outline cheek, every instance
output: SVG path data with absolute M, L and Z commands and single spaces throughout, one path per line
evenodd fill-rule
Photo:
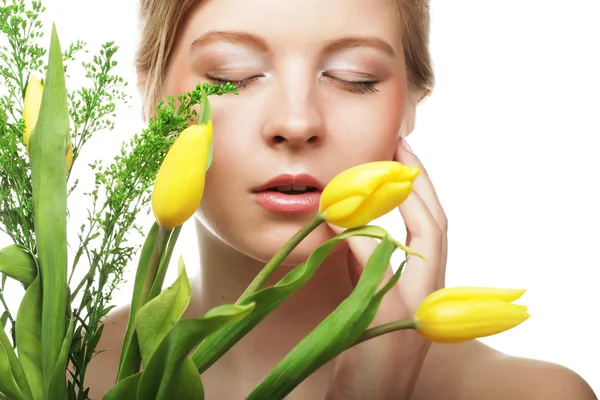
M 330 121 L 331 131 L 331 139 L 339 150 L 344 149 L 343 156 L 354 160 L 354 163 L 392 159 L 394 154 L 404 115 L 405 105 L 405 93 L 401 84 L 387 84 L 377 93 L 362 95 L 355 95 L 349 99 L 342 101 L 331 102 L 333 108 Z
M 210 100 L 214 124 L 213 143 L 213 161 L 207 173 L 205 190 L 199 213 L 205 217 L 204 222 L 212 224 L 213 233 L 220 237 L 229 237 L 229 232 L 239 221 L 239 215 L 235 213 L 242 209 L 249 200 L 252 183 L 257 184 L 261 182 L 255 182 L 258 173 L 252 155 L 256 153 L 257 139 L 252 137 L 254 128 L 249 119 L 233 112 L 228 100 L 223 97 L 211 96 Z

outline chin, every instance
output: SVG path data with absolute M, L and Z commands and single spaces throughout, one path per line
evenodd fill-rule
M 242 252 L 255 259 L 265 263 L 269 261 L 287 242 L 294 235 L 304 226 L 305 222 L 285 221 L 279 221 L 275 222 L 259 224 L 260 228 L 252 228 L 253 234 L 246 235 L 240 240 L 243 244 Z M 282 264 L 283 266 L 294 267 L 307 260 L 312 253 L 317 247 L 335 236 L 334 232 L 329 229 L 325 223 L 318 227 L 302 240 L 286 258 Z
M 267 218 L 254 214 L 257 218 L 226 218 L 206 223 L 209 219 L 206 214 L 198 219 L 208 230 L 222 242 L 234 250 L 262 263 L 266 263 L 309 221 L 312 216 L 292 216 L 288 218 L 283 217 L 278 219 Z M 334 232 L 324 223 L 314 230 L 298 244 L 281 265 L 291 268 L 295 267 L 305 261 L 317 247 L 335 236 Z M 333 253 L 339 250 L 342 246 L 336 246 L 329 254 Z

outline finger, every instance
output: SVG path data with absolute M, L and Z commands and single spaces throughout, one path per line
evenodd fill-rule
M 406 234 L 405 245 L 409 247 L 410 247 L 411 237 L 410 231 L 409 231 L 407 227 L 406 232 Z M 409 254 L 405 252 L 405 258 L 408 257 Z
M 349 248 L 348 257 L 348 264 L 349 274 L 353 283 L 353 287 L 355 287 L 366 264 L 378 244 L 376 239 L 368 237 L 354 236 L 346 239 Z M 373 326 L 403 319 L 410 315 L 409 310 L 404 304 L 402 296 L 397 287 L 389 291 L 383 298 L 376 315 L 371 324 Z M 389 265 L 384 274 L 382 281 L 378 286 L 378 290 L 382 288 L 393 276 L 394 271 Z M 337 234 L 341 233 L 344 229 L 329 224 L 330 228 Z
M 424 298 L 438 287 L 440 264 L 442 257 L 444 234 L 429 209 L 419 195 L 413 191 L 399 208 L 407 228 L 410 233 L 410 248 L 422 254 L 427 260 L 408 254 L 408 260 L 400 282 L 402 292 L 406 291 L 404 297 L 411 309 L 415 310 Z
M 447 218 L 439 199 L 437 193 L 425 168 L 419 159 L 412 151 L 404 138 L 400 138 L 395 155 L 395 160 L 405 165 L 411 166 L 419 169 L 421 172 L 413 183 L 413 190 L 416 191 L 430 210 L 436 221 L 443 231 L 447 231 Z
M 348 263 L 348 270 L 353 287 L 355 287 L 368 260 L 378 244 L 376 239 L 368 237 L 353 236 L 344 240 L 348 243 L 349 250 L 347 259 Z M 344 229 L 328 223 L 330 227 L 337 235 L 343 232 Z M 391 278 L 393 274 L 392 268 L 388 268 L 385 273 L 384 278 L 384 282 Z
M 421 173 L 413 183 L 413 190 L 418 194 L 429 209 L 442 231 L 443 235 L 440 267 L 438 275 L 438 288 L 445 287 L 445 280 L 447 256 L 447 243 L 448 221 L 447 216 L 442 206 L 436 191 L 425 168 L 419 159 L 414 153 L 404 138 L 400 138 L 395 155 L 395 160 L 405 164 L 419 169 Z M 410 234 L 408 231 L 407 236 L 407 246 L 410 242 Z
M 445 288 L 445 281 L 448 250 L 448 244 L 447 246 L 448 238 L 447 233 L 443 235 L 442 252 L 440 263 L 440 272 L 438 275 L 438 281 L 437 288 Z

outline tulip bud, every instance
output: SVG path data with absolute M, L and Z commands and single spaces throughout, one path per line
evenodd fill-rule
M 326 221 L 343 228 L 351 228 L 364 225 L 375 219 L 384 215 L 400 205 L 408 197 L 412 190 L 412 183 L 419 173 L 419 169 L 404 165 L 394 161 L 379 161 L 359 165 L 346 170 L 334 177 L 325 188 L 320 199 L 320 212 L 324 217 Z
M 73 149 L 72 144 L 70 144 L 66 155 L 66 169 L 68 172 L 71 167 L 73 159 Z
M 25 125 L 25 129 L 23 133 L 23 141 L 26 147 L 28 147 L 29 139 L 32 132 L 38 119 L 43 93 L 43 84 L 33 75 L 32 75 L 26 89 L 24 104 L 23 115 Z
M 33 75 L 32 75 L 26 89 L 26 91 L 24 103 L 23 116 L 25 127 L 23 134 L 23 141 L 26 147 L 27 153 L 28 151 L 29 140 L 37 122 L 39 115 L 43 94 L 43 90 L 44 88 L 41 82 Z M 73 157 L 73 149 L 69 139 L 68 147 L 69 146 L 66 152 L 66 172 L 71 168 Z
M 172 229 L 181 225 L 191 217 L 200 205 L 204 190 L 206 166 L 212 137 L 212 120 L 205 125 L 191 125 L 180 134 L 167 154 L 160 168 L 155 181 L 152 197 L 152 206 L 158 225 L 167 229 Z
M 511 303 L 521 297 L 525 290 L 482 288 L 458 287 L 441 289 L 431 294 L 421 304 L 414 317 L 417 331 L 424 337 L 433 342 L 444 343 L 456 343 L 496 334 L 510 329 L 527 320 L 530 316 L 525 306 L 517 305 Z

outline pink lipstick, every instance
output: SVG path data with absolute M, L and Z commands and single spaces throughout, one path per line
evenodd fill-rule
M 293 175 L 286 174 L 277 176 L 271 179 L 264 184 L 252 190 L 256 198 L 257 203 L 266 209 L 273 212 L 294 214 L 311 213 L 317 212 L 319 207 L 320 196 L 324 186 L 315 178 L 307 174 Z

